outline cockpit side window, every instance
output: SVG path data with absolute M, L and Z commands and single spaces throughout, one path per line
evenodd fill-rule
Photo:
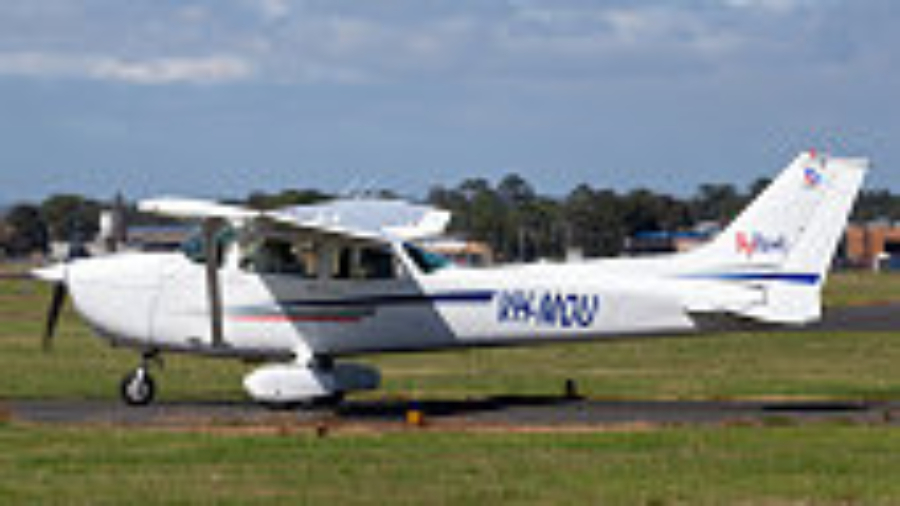
M 345 241 L 273 231 L 243 233 L 240 243 L 240 253 L 238 264 L 242 270 L 258 274 L 288 275 L 312 279 L 329 280 L 381 280 L 396 279 L 400 274 L 400 267 L 394 250 L 386 245 L 357 241 Z
M 318 256 L 314 245 L 300 242 L 294 242 L 284 238 L 272 237 L 267 237 L 260 240 L 255 241 L 245 246 L 241 262 L 241 267 L 249 271 L 261 274 L 284 274 L 305 277 L 315 277 L 316 273 Z
M 382 279 L 394 279 L 397 275 L 396 265 L 394 256 L 390 250 L 385 248 L 368 246 L 357 247 L 345 246 L 337 250 L 333 265 L 332 274 L 333 279 L 365 279 L 369 280 Z

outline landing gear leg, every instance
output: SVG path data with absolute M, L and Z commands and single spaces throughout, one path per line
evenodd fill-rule
M 127 404 L 133 406 L 142 406 L 150 404 L 155 399 L 156 389 L 155 381 L 149 372 L 151 362 L 158 359 L 157 351 L 143 353 L 141 364 L 133 371 L 127 374 L 120 383 L 120 394 L 123 401 Z
M 345 392 L 335 392 L 329 395 L 315 398 L 310 403 L 312 407 L 331 408 L 339 408 L 345 399 Z
M 344 400 L 345 396 L 345 392 L 341 391 L 335 391 L 328 395 L 315 398 L 310 403 L 311 407 L 338 408 Z M 312 358 L 311 364 L 313 368 L 323 371 L 332 372 L 335 367 L 334 361 L 332 357 L 324 355 L 318 355 Z

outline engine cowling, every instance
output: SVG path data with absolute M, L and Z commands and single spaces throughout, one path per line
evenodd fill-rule
M 347 392 L 378 389 L 380 382 L 380 375 L 377 369 L 359 364 L 337 364 L 330 368 L 313 368 L 295 364 L 276 364 L 263 366 L 253 371 L 244 378 L 244 388 L 254 400 L 267 403 L 288 403 L 307 402 Z

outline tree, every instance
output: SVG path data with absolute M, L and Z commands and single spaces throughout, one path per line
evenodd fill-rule
M 450 212 L 451 214 L 451 221 L 448 228 L 451 232 L 468 232 L 472 227 L 469 219 L 470 205 L 468 200 L 464 194 L 458 189 L 451 189 L 440 186 L 435 186 L 430 191 L 427 201 L 433 205 Z
M 627 235 L 631 236 L 638 232 L 659 231 L 666 228 L 662 225 L 664 210 L 657 196 L 647 189 L 638 189 L 630 192 L 622 200 L 623 222 Z
M 744 205 L 745 199 L 732 184 L 702 184 L 699 189 L 697 195 L 692 199 L 691 204 L 693 211 L 694 219 L 700 221 L 716 221 L 724 223 L 735 217 L 737 213 Z
M 522 177 L 518 174 L 512 173 L 503 177 L 497 187 L 497 196 L 507 204 L 513 206 L 522 206 L 534 201 L 536 197 L 536 193 L 530 184 Z
M 4 248 L 10 256 L 16 257 L 28 255 L 34 253 L 46 253 L 49 249 L 49 240 L 47 228 L 39 210 L 36 206 L 28 204 L 21 204 L 12 208 L 6 218 L 7 236 L 5 240 Z
M 268 210 L 287 207 L 314 204 L 326 200 L 330 196 L 316 190 L 306 190 L 290 189 L 278 193 L 272 194 L 257 191 L 250 194 L 246 201 L 247 205 L 252 208 L 262 210 Z
M 579 247 L 586 256 L 610 256 L 620 253 L 625 235 L 622 203 L 616 193 L 610 190 L 595 190 L 583 184 L 574 189 L 564 201 L 563 223 L 568 237 L 569 246 Z
M 80 196 L 63 194 L 53 196 L 45 200 L 41 205 L 40 213 L 49 230 L 51 238 L 58 241 L 72 242 L 92 240 L 99 230 L 99 218 L 102 208 L 101 203 Z
M 856 205 L 853 215 L 853 220 L 865 222 L 881 220 L 896 221 L 900 221 L 900 196 L 895 196 L 888 191 L 883 189 L 877 190 L 866 190 L 862 192 Z
M 519 175 L 514 173 L 504 176 L 498 184 L 495 194 L 503 210 L 503 241 L 506 257 L 522 261 L 531 260 L 538 256 L 537 245 L 540 239 L 541 216 L 535 203 L 536 195 L 530 184 Z
M 763 177 L 755 180 L 749 187 L 749 192 L 746 199 L 748 202 L 754 198 L 760 195 L 772 182 L 772 178 L 767 177 Z

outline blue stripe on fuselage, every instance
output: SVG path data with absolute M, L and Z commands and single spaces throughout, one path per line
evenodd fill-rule
M 734 272 L 730 273 L 718 273 L 690 275 L 685 277 L 697 279 L 709 279 L 729 281 L 774 281 L 795 284 L 815 286 L 820 282 L 821 278 L 820 274 L 810 273 L 779 273 L 759 272 L 755 273 L 749 272 Z
M 496 293 L 491 290 L 467 291 L 441 292 L 433 294 L 418 294 L 372 295 L 351 297 L 335 299 L 307 299 L 280 301 L 281 306 L 309 306 L 313 307 L 354 306 L 389 306 L 419 304 L 459 303 L 490 303 Z

